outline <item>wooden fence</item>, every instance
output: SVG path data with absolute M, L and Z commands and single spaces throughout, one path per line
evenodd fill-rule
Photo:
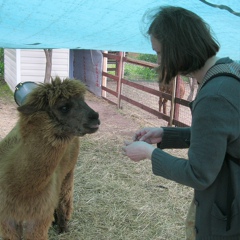
M 174 86 L 173 93 L 172 95 L 162 92 L 158 89 L 154 89 L 136 82 L 131 81 L 125 78 L 124 77 L 124 63 L 129 63 L 138 65 L 152 69 L 157 67 L 157 65 L 149 62 L 137 60 L 127 57 L 126 57 L 124 52 L 118 52 L 115 54 L 104 52 L 103 55 L 104 59 L 102 77 L 103 75 L 102 86 L 102 97 L 106 100 L 112 103 L 117 105 L 117 107 L 121 109 L 122 101 L 125 101 L 147 112 L 156 116 L 160 119 L 166 120 L 169 126 L 174 125 L 180 127 L 186 127 L 190 125 L 179 120 L 179 113 L 178 113 L 180 105 L 187 107 L 189 106 L 189 101 L 184 99 L 179 98 L 176 94 L 178 91 L 179 86 L 176 80 Z M 125 96 L 122 91 L 123 86 L 128 86 L 140 90 L 144 93 L 150 94 L 160 98 L 160 97 L 168 99 L 171 103 L 171 109 L 170 114 L 165 114 L 155 109 L 148 105 L 139 102 L 128 96 Z M 109 78 L 116 83 L 116 88 L 109 88 L 108 86 Z M 114 67 L 108 68 L 109 64 L 114 64 Z M 113 71 L 114 69 L 115 75 L 109 73 L 109 71 Z M 111 95 L 111 98 L 106 95 Z M 113 97 L 115 100 L 113 101 Z

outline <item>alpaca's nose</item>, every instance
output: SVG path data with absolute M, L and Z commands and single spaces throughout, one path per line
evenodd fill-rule
M 97 113 L 98 112 L 92 111 L 89 116 L 89 118 L 94 119 L 98 119 L 99 118 L 99 114 Z
M 100 114 L 94 111 L 91 111 L 89 115 L 89 119 L 94 120 L 98 120 L 98 124 L 100 124 L 99 115 Z

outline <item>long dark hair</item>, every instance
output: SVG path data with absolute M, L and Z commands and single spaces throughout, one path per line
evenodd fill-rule
M 151 18 L 151 22 L 147 32 L 147 34 L 152 36 L 158 40 L 161 45 L 161 64 L 158 69 L 160 76 L 160 80 L 168 83 L 178 74 L 186 75 L 202 68 L 207 60 L 218 52 L 220 47 L 218 42 L 212 35 L 209 25 L 200 17 L 194 13 L 181 7 L 165 6 L 160 8 Z M 147 12 L 144 17 L 146 19 Z

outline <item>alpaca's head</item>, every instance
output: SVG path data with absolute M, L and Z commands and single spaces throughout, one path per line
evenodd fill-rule
M 51 126 L 55 126 L 60 136 L 61 134 L 65 135 L 82 136 L 88 133 L 93 133 L 97 131 L 100 123 L 99 118 L 99 114 L 89 107 L 86 103 L 84 99 L 84 95 L 86 91 L 85 85 L 77 80 L 66 79 L 62 81 L 59 77 L 55 77 L 50 84 L 41 84 L 37 87 L 27 96 L 26 100 L 22 106 L 18 107 L 18 111 L 24 116 L 28 118 L 35 119 L 39 116 L 44 114 L 49 117 L 50 123 L 51 121 Z

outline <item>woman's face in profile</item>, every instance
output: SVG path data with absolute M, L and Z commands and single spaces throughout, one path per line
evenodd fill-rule
M 157 64 L 160 65 L 161 63 L 161 45 L 159 41 L 154 37 L 151 35 L 150 40 L 151 38 L 152 49 L 156 52 L 157 56 Z

